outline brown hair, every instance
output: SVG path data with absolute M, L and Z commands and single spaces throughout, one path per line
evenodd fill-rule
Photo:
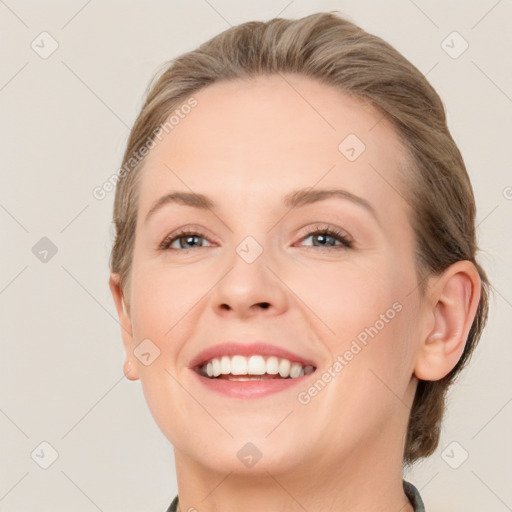
M 448 130 L 442 101 L 419 70 L 389 44 L 339 16 L 335 12 L 318 13 L 295 20 L 278 18 L 265 22 L 249 22 L 230 28 L 191 51 L 171 61 L 150 85 L 145 102 L 130 134 L 123 160 L 124 174 L 117 182 L 113 215 L 116 233 L 110 261 L 111 272 L 119 274 L 125 302 L 129 295 L 131 266 L 138 206 L 138 180 L 144 159 L 136 158 L 174 110 L 195 92 L 215 82 L 288 72 L 306 76 L 367 101 L 392 123 L 409 156 L 407 179 L 404 195 L 412 210 L 411 224 L 415 232 L 418 287 L 421 293 L 425 292 L 425 279 L 430 275 L 438 275 L 458 260 L 469 260 L 475 264 L 482 282 L 481 298 L 462 356 L 451 372 L 438 381 L 419 381 L 410 415 L 403 459 L 405 467 L 432 454 L 438 446 L 447 390 L 468 361 L 479 339 L 487 318 L 489 283 L 485 272 L 476 261 L 477 244 L 475 230 L 476 207 L 472 189 L 462 156 Z

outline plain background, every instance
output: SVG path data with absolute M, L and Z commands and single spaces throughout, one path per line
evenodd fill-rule
M 165 511 L 177 491 L 172 447 L 157 427 L 146 405 L 139 382 L 127 381 L 122 374 L 123 354 L 120 329 L 108 285 L 108 257 L 112 242 L 111 217 L 114 193 L 99 201 L 91 193 L 119 168 L 129 129 L 137 116 L 149 80 L 160 65 L 235 24 L 251 20 L 267 20 L 276 16 L 296 18 L 319 11 L 339 10 L 356 23 L 390 42 L 423 72 L 442 97 L 448 113 L 450 129 L 465 158 L 477 199 L 480 258 L 494 286 L 488 326 L 470 364 L 449 396 L 449 407 L 439 448 L 433 456 L 417 465 L 406 477 L 419 488 L 429 512 L 512 511 L 511 464 L 512 379 L 511 374 L 512 255 L 511 230 L 512 206 L 511 139 L 512 131 L 511 0 L 452 1 L 280 1 L 238 2 L 229 0 L 153 1 L 56 1 L 48 2 L 1 0 L 0 7 L 1 66 L 0 71 L 0 222 L 2 234 L 0 276 L 1 345 L 0 372 L 0 511 Z M 46 236 L 58 251 L 43 262 L 33 249 Z M 51 461 L 52 449 L 41 442 L 49 443 L 59 456 L 46 470 L 39 466 Z M 59 46 L 47 59 L 39 54 L 50 49 L 53 38 Z

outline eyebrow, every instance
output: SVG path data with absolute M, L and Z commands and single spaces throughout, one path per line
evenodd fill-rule
M 284 196 L 283 201 L 284 206 L 292 209 L 335 197 L 350 201 L 365 208 L 379 222 L 378 216 L 373 206 L 367 200 L 348 191 L 340 189 L 332 189 L 314 190 L 310 189 L 298 189 Z M 218 206 L 212 199 L 202 194 L 191 192 L 171 192 L 159 198 L 152 206 L 146 216 L 145 222 L 160 209 L 166 205 L 171 204 L 179 204 L 203 210 L 215 210 Z

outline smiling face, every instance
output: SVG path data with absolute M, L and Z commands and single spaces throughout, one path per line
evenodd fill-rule
M 131 273 L 129 328 L 122 333 L 128 359 L 124 370 L 130 379 L 140 378 L 148 405 L 159 427 L 175 447 L 177 461 L 188 461 L 227 473 L 249 471 L 236 453 L 250 441 L 263 454 L 250 473 L 267 470 L 274 474 L 314 466 L 321 458 L 324 471 L 362 453 L 397 456 L 396 465 L 400 469 L 405 430 L 416 382 L 412 376 L 421 323 L 421 300 L 418 294 L 409 207 L 400 194 L 400 173 L 405 161 L 404 152 L 390 124 L 369 105 L 325 85 L 294 74 L 215 84 L 194 94 L 199 104 L 152 149 L 145 161 L 140 183 L 137 226 Z M 217 392 L 190 365 L 205 349 L 232 340 L 242 344 L 260 340 L 313 362 L 315 370 L 279 391 L 246 399 Z M 202 201 L 188 197 L 155 205 L 170 193 L 202 194 Z M 146 339 L 143 351 L 142 362 L 134 355 L 134 349 Z

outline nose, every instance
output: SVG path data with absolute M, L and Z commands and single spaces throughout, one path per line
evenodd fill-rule
M 253 261 L 244 259 L 243 253 L 235 253 L 228 263 L 229 267 L 213 290 L 211 298 L 214 309 L 218 315 L 246 318 L 256 315 L 276 316 L 282 313 L 288 308 L 288 300 L 286 286 L 279 278 L 267 252 L 265 250 Z

